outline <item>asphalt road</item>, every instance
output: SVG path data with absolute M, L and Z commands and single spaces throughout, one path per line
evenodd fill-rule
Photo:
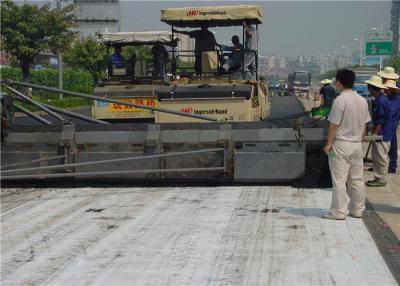
M 269 101 L 271 104 L 271 112 L 270 116 L 273 117 L 278 117 L 285 116 L 290 114 L 299 113 L 303 111 L 303 108 L 301 103 L 297 98 L 296 96 L 278 96 L 277 95 L 269 97 Z

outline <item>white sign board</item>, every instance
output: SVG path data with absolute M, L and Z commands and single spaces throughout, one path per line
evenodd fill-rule
M 367 32 L 367 42 L 392 42 L 393 40 L 393 31 L 371 31 Z

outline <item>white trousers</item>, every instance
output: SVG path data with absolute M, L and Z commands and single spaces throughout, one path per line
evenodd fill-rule
M 372 145 L 371 151 L 373 167 L 374 174 L 375 178 L 379 178 L 385 181 L 388 171 L 389 164 L 389 160 L 390 160 L 388 155 L 390 148 L 391 142 L 389 141 L 382 141 L 380 142 L 373 142 Z
M 247 50 L 244 54 L 244 70 L 246 78 L 247 79 L 254 79 L 254 75 L 256 67 L 256 62 L 255 55 L 256 57 L 256 52 L 251 50 Z
M 362 214 L 365 208 L 365 191 L 363 173 L 363 150 L 361 142 L 352 142 L 339 140 L 335 140 L 333 144 L 333 152 L 329 156 L 329 164 L 332 180 L 333 188 L 332 195 L 331 212 L 336 216 L 341 217 L 345 217 L 349 211 L 354 214 Z

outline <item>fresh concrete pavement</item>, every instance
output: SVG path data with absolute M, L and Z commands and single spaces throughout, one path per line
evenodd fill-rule
M 331 189 L 298 189 L 285 186 L 242 186 L 116 187 L 71 188 L 3 188 L 1 192 L 1 285 L 230 285 L 397 285 L 394 276 L 387 265 L 364 220 L 349 217 L 344 221 L 334 221 L 324 220 L 319 217 L 330 207 Z M 379 189 L 367 188 L 368 199 L 385 224 L 399 236 L 399 174 L 389 174 L 389 186 Z M 365 171 L 366 180 L 373 173 Z
M 350 217 L 343 221 L 324 220 L 319 217 L 330 207 L 331 189 L 300 189 L 278 186 L 242 186 L 194 187 L 77 188 L 15 189 L 2 189 L 1 232 L 2 262 L 1 273 L 2 285 L 358 285 L 397 285 L 395 280 L 362 220 Z

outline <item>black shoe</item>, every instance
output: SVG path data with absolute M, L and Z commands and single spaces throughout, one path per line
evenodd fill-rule
M 388 173 L 396 173 L 396 170 L 392 169 L 389 168 L 388 171 Z

